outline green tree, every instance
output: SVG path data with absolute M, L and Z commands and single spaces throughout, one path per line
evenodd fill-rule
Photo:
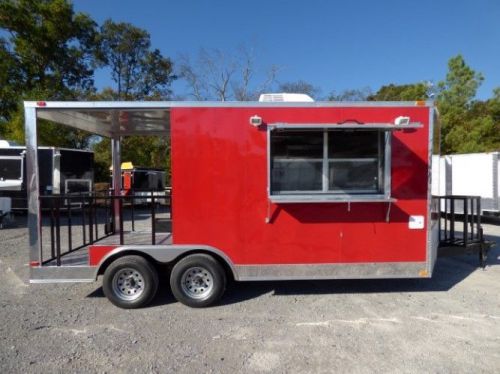
M 130 100 L 159 99 L 168 99 L 171 94 L 170 86 L 175 77 L 172 73 L 172 63 L 170 59 L 163 56 L 158 49 L 151 49 L 150 36 L 148 32 L 129 23 L 116 23 L 107 19 L 102 26 L 99 38 L 100 42 L 99 60 L 102 66 L 109 67 L 112 79 L 117 84 L 115 98 Z
M 8 120 L 17 107 L 17 100 L 19 93 L 21 87 L 17 84 L 21 79 L 21 73 L 18 67 L 17 62 L 13 54 L 8 49 L 8 42 L 4 39 L 0 38 L 0 123 Z M 1 131 L 3 127 L 0 127 L 0 136 L 3 135 Z
M 1 0 L 0 5 L 0 27 L 10 34 L 7 46 L 19 70 L 24 92 L 28 92 L 34 89 L 51 89 L 54 98 L 65 98 L 67 94 L 74 97 L 74 91 L 87 90 L 93 87 L 93 66 L 97 35 L 96 24 L 88 15 L 74 12 L 72 4 L 64 0 Z
M 399 85 L 391 84 L 383 86 L 374 94 L 367 96 L 367 100 L 372 101 L 406 101 L 427 100 L 428 96 L 429 86 L 425 83 L 417 83 L 413 84 L 409 84 Z
M 484 79 L 482 75 L 468 66 L 460 54 L 448 60 L 448 71 L 445 79 L 438 84 L 439 92 L 437 102 L 441 117 L 442 129 L 442 153 L 451 153 L 480 152 L 491 150 L 498 146 L 498 124 L 492 116 L 490 109 L 485 103 L 475 101 L 476 92 Z
M 159 50 L 151 48 L 150 36 L 147 31 L 127 23 L 115 23 L 108 19 L 101 27 L 99 59 L 102 67 L 110 69 L 112 80 L 116 83 L 116 88 L 106 88 L 101 92 L 90 96 L 94 100 L 157 100 L 168 99 L 171 94 L 170 86 L 175 77 L 172 72 L 172 63 L 170 59 L 163 56 Z M 170 146 L 168 139 L 160 137 L 128 136 L 122 139 L 122 161 L 132 161 L 135 165 L 150 167 L 157 167 L 169 170 L 169 159 L 168 155 Z M 111 163 L 110 140 L 104 138 L 94 145 L 96 168 L 97 181 L 109 181 L 109 167 Z
M 368 99 L 373 93 L 369 87 L 365 87 L 360 89 L 347 89 L 338 93 L 335 91 L 333 91 L 329 94 L 328 99 L 330 101 L 364 101 Z
M 131 161 L 136 166 L 154 167 L 163 169 L 167 171 L 167 182 L 170 178 L 170 143 L 167 137 L 147 137 L 132 136 L 122 139 L 122 153 L 121 158 L 123 162 Z M 93 146 L 93 150 L 95 154 L 95 161 L 96 169 L 95 176 L 97 182 L 108 182 L 110 177 L 109 167 L 111 166 L 110 139 L 104 138 Z
M 500 123 L 500 87 L 499 87 L 493 90 L 493 97 L 489 100 L 487 102 L 487 109 L 493 119 L 496 123 Z
M 95 22 L 87 15 L 74 12 L 72 4 L 64 0 L 0 0 L 0 28 L 10 36 L 0 40 L 0 121 L 4 122 L 2 136 L 24 143 L 24 136 L 21 100 L 34 99 L 60 100 L 79 99 L 93 88 L 93 76 L 94 56 L 97 46 L 97 31 Z M 60 146 L 86 145 L 88 141 L 80 141 L 86 137 L 80 132 L 42 122 L 40 126 L 40 144 Z
M 462 110 L 467 110 L 470 106 L 476 95 L 477 90 L 482 83 L 484 79 L 481 73 L 476 72 L 470 67 L 466 63 L 462 55 L 458 55 L 451 58 L 448 63 L 448 71 L 444 81 L 439 82 L 438 86 L 440 91 L 439 98 L 439 102 L 442 110 L 446 110 L 453 107 Z

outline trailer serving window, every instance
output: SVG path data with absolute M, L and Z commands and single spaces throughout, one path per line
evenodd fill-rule
M 279 202 L 351 201 L 390 200 L 390 132 L 383 128 L 345 128 L 341 126 L 326 128 L 296 128 L 276 126 L 269 131 L 269 193 L 271 200 Z

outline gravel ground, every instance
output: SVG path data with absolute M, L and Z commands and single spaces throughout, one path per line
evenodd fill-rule
M 26 229 L 18 226 L 0 230 L 0 372 L 56 373 L 63 372 L 179 372 L 184 373 L 227 372 L 320 373 L 343 372 L 437 372 L 441 373 L 472 372 L 500 372 L 500 226 L 484 225 L 489 238 L 497 241 L 497 248 L 490 252 L 489 265 L 485 270 L 477 269 L 477 257 L 461 257 L 438 260 L 433 278 L 429 280 L 376 280 L 233 283 L 218 306 L 205 309 L 191 309 L 175 302 L 165 282 L 152 306 L 139 310 L 123 310 L 115 307 L 103 296 L 100 283 L 80 284 L 28 285 L 28 257 Z

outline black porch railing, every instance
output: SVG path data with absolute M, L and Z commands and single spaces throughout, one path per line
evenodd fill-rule
M 42 249 L 40 263 L 60 266 L 62 257 L 95 243 L 111 235 L 117 235 L 120 245 L 125 244 L 124 227 L 127 224 L 131 231 L 135 231 L 139 215 L 143 220 L 146 213 L 151 222 L 151 244 L 156 244 L 156 217 L 161 205 L 171 205 L 171 197 L 167 195 L 158 195 L 156 190 L 140 194 L 114 195 L 112 191 L 105 192 L 59 195 L 40 195 L 40 200 L 42 227 L 40 238 Z M 117 207 L 119 214 L 115 214 Z M 115 222 L 117 216 L 119 221 Z
M 483 233 L 481 225 L 481 196 L 456 196 L 446 196 L 438 197 L 440 204 L 441 213 L 440 218 L 440 243 L 447 245 L 461 246 L 465 247 L 469 244 L 483 241 Z
M 464 254 L 478 254 L 480 265 L 484 268 L 488 250 L 494 243 L 485 241 L 481 224 L 481 196 L 471 196 L 451 195 L 438 197 L 440 213 L 439 226 L 439 256 L 450 256 Z

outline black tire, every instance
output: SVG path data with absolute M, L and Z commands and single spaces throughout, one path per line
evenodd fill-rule
M 224 270 L 220 263 L 210 255 L 204 254 L 194 254 L 181 259 L 173 268 L 171 273 L 170 282 L 173 295 L 180 302 L 188 306 L 197 308 L 209 306 L 219 299 L 224 293 L 226 286 L 226 275 Z
M 147 305 L 154 297 L 158 288 L 158 274 L 154 266 L 147 260 L 140 256 L 131 255 L 119 258 L 111 263 L 105 271 L 103 279 L 103 290 L 106 297 L 115 305 L 122 308 L 129 309 L 139 308 Z

